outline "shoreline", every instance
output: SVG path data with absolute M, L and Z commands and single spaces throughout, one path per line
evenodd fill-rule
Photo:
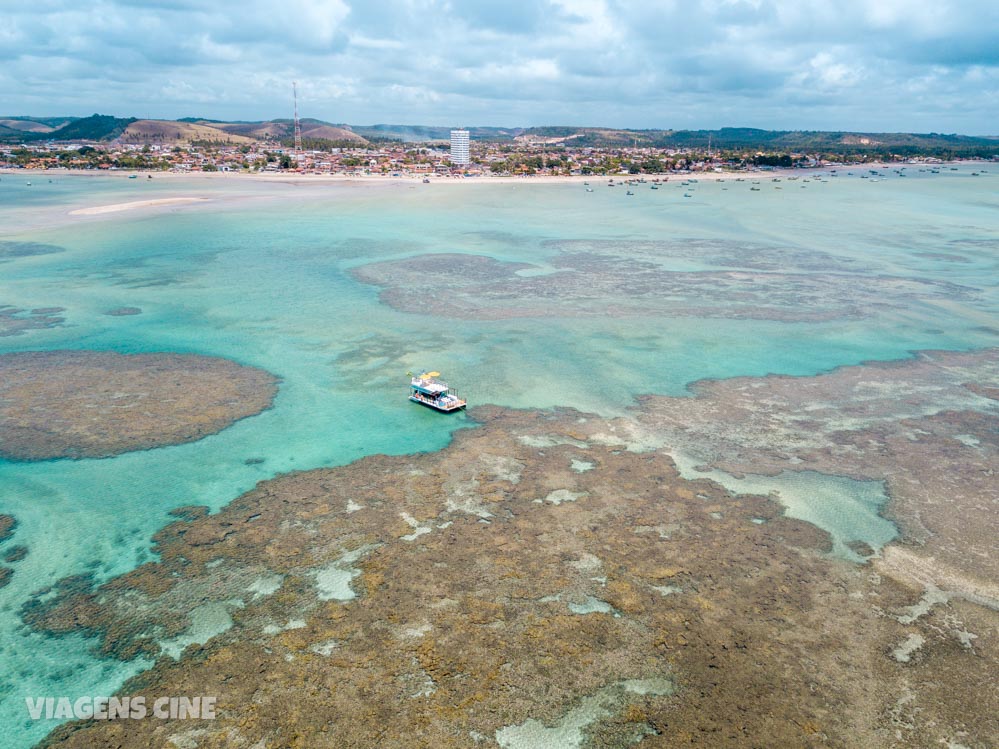
M 203 180 L 216 183 L 238 181 L 243 182 L 333 184 L 349 183 L 378 184 L 423 184 L 423 178 L 429 178 L 429 185 L 452 184 L 573 184 L 610 182 L 621 183 L 629 180 L 664 181 L 679 181 L 693 179 L 700 181 L 713 181 L 742 178 L 801 176 L 838 171 L 888 168 L 993 164 L 990 160 L 960 160 L 931 165 L 917 163 L 874 162 L 858 164 L 800 168 L 779 168 L 764 170 L 698 171 L 683 173 L 596 175 L 497 175 L 465 176 L 410 174 L 351 174 L 280 172 L 185 172 L 134 170 L 98 171 L 54 168 L 42 170 L 0 168 L 0 176 L 57 175 L 63 177 L 126 179 L 136 175 L 149 175 L 158 180 L 173 181 L 183 179 Z

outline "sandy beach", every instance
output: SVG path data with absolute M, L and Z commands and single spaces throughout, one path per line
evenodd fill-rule
M 200 202 L 207 202 L 208 198 L 192 197 L 178 197 L 174 198 L 154 199 L 83 208 L 70 211 L 68 215 L 98 215 L 132 210 L 144 208 Z
M 612 180 L 617 183 L 634 180 L 678 182 L 693 179 L 699 181 L 801 177 L 833 171 L 845 172 L 905 166 L 911 168 L 922 166 L 918 163 L 904 164 L 872 162 L 858 165 L 833 165 L 811 168 L 786 168 L 713 171 L 697 171 L 688 173 L 593 175 L 553 175 L 504 176 L 491 174 L 478 176 L 427 175 L 428 185 L 465 185 L 488 184 L 494 185 L 553 184 L 602 184 Z M 137 174 L 147 174 L 160 182 L 195 181 L 217 185 L 226 183 L 303 184 L 423 184 L 424 174 L 352 174 L 277 172 L 176 172 L 92 171 L 49 169 L 45 171 L 0 169 L 3 177 L 66 176 L 75 178 L 126 179 Z M 172 203 L 193 202 L 204 198 L 170 198 L 85 208 L 72 211 L 70 215 L 96 215 Z M 942 166 L 956 164 L 971 166 L 988 162 L 960 161 L 946 162 Z
M 134 174 L 149 174 L 158 181 L 194 180 L 217 184 L 234 182 L 320 184 L 324 183 L 407 184 L 423 184 L 424 175 L 412 174 L 347 174 L 280 172 L 134 172 L 130 171 L 110 172 L 89 172 L 78 170 L 50 169 L 43 172 L 47 176 L 68 176 L 76 178 L 127 179 Z M 691 178 L 703 181 L 733 179 L 738 177 L 763 176 L 806 175 L 811 172 L 829 171 L 826 169 L 777 169 L 770 171 L 736 171 L 625 175 L 529 175 L 525 176 L 493 175 L 470 176 L 428 175 L 429 185 L 520 184 L 581 184 L 586 181 L 594 184 L 611 181 L 622 182 L 632 179 L 668 181 L 683 181 Z M 39 176 L 31 170 L 0 170 L 0 175 L 15 177 Z M 101 213 L 113 211 L 102 209 Z

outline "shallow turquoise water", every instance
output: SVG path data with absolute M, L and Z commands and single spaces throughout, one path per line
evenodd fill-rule
M 957 173 L 868 181 L 841 176 L 806 186 L 783 182 L 783 191 L 748 192 L 748 184 L 699 182 L 690 200 L 675 186 L 626 198 L 621 188 L 585 193 L 580 185 L 285 185 L 232 180 L 128 180 L 110 177 L 33 178 L 29 189 L 19 175 L 0 178 L 0 239 L 57 244 L 64 252 L 0 262 L 0 303 L 29 308 L 65 306 L 65 326 L 0 339 L 0 351 L 65 348 L 195 352 L 225 356 L 269 370 L 284 378 L 274 408 L 197 443 L 97 460 L 17 464 L 0 461 L 0 510 L 20 520 L 13 542 L 31 548 L 0 597 L 0 745 L 29 746 L 52 726 L 27 720 L 24 697 L 110 693 L 142 664 L 119 664 L 93 658 L 83 637 L 49 639 L 25 632 L 17 611 L 28 594 L 69 574 L 88 572 L 103 580 L 149 559 L 149 538 L 179 505 L 206 504 L 215 510 L 260 481 L 285 471 L 346 463 L 364 455 L 440 449 L 466 417 L 445 419 L 405 401 L 405 371 L 424 367 L 441 369 L 469 400 L 521 407 L 571 406 L 608 415 L 623 414 L 643 392 L 681 395 L 695 379 L 778 373 L 807 375 L 866 360 L 900 358 L 917 348 L 972 348 L 999 344 L 999 176 L 970 177 L 970 166 Z M 474 253 L 545 266 L 562 240 L 658 240 L 681 238 L 772 244 L 862 261 L 873 273 L 956 283 L 978 290 L 971 301 L 917 301 L 862 318 L 813 323 L 714 318 L 530 318 L 496 321 L 452 320 L 397 312 L 379 303 L 377 290 L 354 281 L 347 270 L 362 263 L 432 252 Z M 210 197 L 206 204 L 88 217 L 68 217 L 70 208 L 175 195 Z M 125 305 L 143 308 L 137 317 L 108 317 L 103 311 Z M 678 270 L 698 270 L 697 258 L 677 260 Z M 882 539 L 887 532 L 878 518 L 870 534 Z

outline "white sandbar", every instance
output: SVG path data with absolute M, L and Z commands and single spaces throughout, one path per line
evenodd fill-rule
M 145 208 L 207 201 L 207 198 L 193 197 L 179 197 L 175 198 L 152 199 L 78 209 L 69 212 L 69 215 L 98 215 Z

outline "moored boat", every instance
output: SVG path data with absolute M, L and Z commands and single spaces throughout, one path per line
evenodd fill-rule
M 418 375 L 411 374 L 411 392 L 408 400 L 415 402 L 444 413 L 449 413 L 464 409 L 466 405 L 466 400 L 460 398 L 452 392 L 446 383 L 438 379 L 440 372 L 423 372 Z

